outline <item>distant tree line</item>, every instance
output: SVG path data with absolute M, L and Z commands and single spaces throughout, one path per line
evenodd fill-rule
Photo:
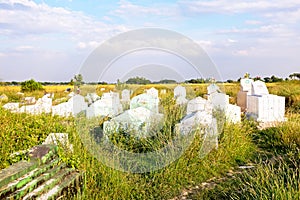
M 2 85 L 23 86 L 25 88 L 28 86 L 28 88 L 32 87 L 28 85 L 35 85 L 34 87 L 41 88 L 36 83 L 40 84 L 41 86 L 52 85 L 65 85 L 80 86 L 80 85 L 85 83 L 81 74 L 77 74 L 68 82 L 36 82 L 36 81 L 32 79 L 24 85 L 26 83 L 22 82 L 14 81 L 8 82 L 2 81 L 1 80 L 0 85 Z M 158 81 L 153 81 L 153 82 L 143 77 L 137 77 L 130 78 L 123 83 L 127 84 L 172 84 L 179 83 L 175 80 L 169 79 L 165 79 Z M 250 77 L 250 74 L 247 73 L 247 77 L 251 78 L 255 80 L 260 80 L 266 82 L 266 83 L 279 82 L 291 80 L 300 80 L 300 73 L 294 73 L 290 74 L 287 78 L 284 79 L 273 75 L 270 77 L 265 77 L 263 78 L 258 76 L 254 77 Z M 195 78 L 197 79 L 192 79 L 184 81 L 184 83 L 195 84 L 207 83 L 211 82 L 211 79 L 207 78 L 208 79 L 200 78 Z M 86 82 L 87 84 L 94 85 L 105 85 L 109 83 L 102 81 L 98 82 Z M 240 82 L 241 78 L 241 77 L 235 81 L 230 79 L 223 82 L 231 83 Z M 119 80 L 117 84 L 121 84 Z

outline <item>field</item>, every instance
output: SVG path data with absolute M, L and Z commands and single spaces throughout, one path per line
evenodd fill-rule
M 69 166 L 85 171 L 85 176 L 82 188 L 76 195 L 72 196 L 73 199 L 169 199 L 182 196 L 193 199 L 300 199 L 300 177 L 299 173 L 300 159 L 300 81 L 287 81 L 285 82 L 268 84 L 269 93 L 286 96 L 286 115 L 289 120 L 275 127 L 262 130 L 257 129 L 256 123 L 251 121 L 243 120 L 241 124 L 232 125 L 226 123 L 219 138 L 219 147 L 201 159 L 199 155 L 201 145 L 203 141 L 199 134 L 195 137 L 192 144 L 181 157 L 166 167 L 156 171 L 139 174 L 119 171 L 106 166 L 93 157 L 83 144 L 79 136 L 76 119 L 70 118 L 53 117 L 45 114 L 36 116 L 12 113 L 0 108 L 0 170 L 22 159 L 27 159 L 25 155 L 11 156 L 13 152 L 21 151 L 42 143 L 49 133 L 56 132 L 64 132 L 69 133 L 70 140 L 74 147 L 74 152 L 72 153 L 61 150 L 60 155 Z M 161 95 L 161 100 L 165 113 L 169 117 L 162 135 L 157 142 L 163 142 L 168 140 L 167 135 L 171 135 L 171 128 L 181 116 L 174 111 L 178 110 L 169 93 L 176 85 L 143 85 L 135 86 L 133 95 L 142 93 L 144 89 L 153 87 L 166 90 L 166 94 Z M 72 86 L 44 86 L 45 90 L 31 93 L 25 93 L 25 96 L 41 97 L 46 92 L 55 93 L 55 100 L 66 96 L 65 89 Z M 95 91 L 100 95 L 111 90 L 123 89 L 130 86 L 124 85 L 99 85 L 97 86 L 81 86 L 82 93 Z M 15 93 L 21 91 L 19 86 L 0 86 L 0 94 L 7 94 L 9 102 L 19 102 L 23 97 Z M 141 144 L 133 140 L 126 143 L 126 148 L 133 151 L 145 148 L 156 148 L 154 143 L 146 140 Z M 235 103 L 240 84 L 230 83 L 222 85 L 225 92 L 231 96 L 230 102 Z M 206 84 L 188 85 L 188 96 L 203 96 L 206 92 Z M 255 166 L 250 169 L 240 169 L 239 166 L 249 166 Z

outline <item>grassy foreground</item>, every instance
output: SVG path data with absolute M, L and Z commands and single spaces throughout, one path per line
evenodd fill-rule
M 26 158 L 24 154 L 16 156 L 10 156 L 14 152 L 27 149 L 31 147 L 42 143 L 48 134 L 52 132 L 67 132 L 74 147 L 73 153 L 63 151 L 59 152 L 63 160 L 70 166 L 85 171 L 85 176 L 82 190 L 71 198 L 78 199 L 169 199 L 179 195 L 183 189 L 199 185 L 203 182 L 214 177 L 221 178 L 229 171 L 240 165 L 244 165 L 248 163 L 254 163 L 255 168 L 217 185 L 212 189 L 205 189 L 193 194 L 191 198 L 198 199 L 299 199 L 300 191 L 299 163 L 300 157 L 300 139 L 299 135 L 300 125 L 299 105 L 300 99 L 299 82 L 289 84 L 278 87 L 269 84 L 270 93 L 288 96 L 288 121 L 275 128 L 270 128 L 262 131 L 257 129 L 255 123 L 244 121 L 238 125 L 225 124 L 219 139 L 219 148 L 211 152 L 203 158 L 198 157 L 203 140 L 197 135 L 192 144 L 181 157 L 170 165 L 158 171 L 141 174 L 126 173 L 109 168 L 92 156 L 82 143 L 77 131 L 75 119 L 55 117 L 47 115 L 30 116 L 32 115 L 11 113 L 0 108 L 0 169 L 4 168 L 13 163 Z M 239 88 L 238 84 L 229 84 L 224 86 L 227 93 L 233 96 L 233 101 Z M 196 94 L 201 96 L 206 86 L 194 85 Z M 65 95 L 62 88 L 57 88 L 58 93 L 57 98 Z M 17 89 L 14 89 L 8 97 L 12 100 Z M 166 109 L 170 112 L 175 109 Z M 42 93 L 36 95 L 41 97 Z

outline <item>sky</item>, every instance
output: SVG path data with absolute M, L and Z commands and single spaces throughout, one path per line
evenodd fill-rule
M 0 0 L 0 81 L 24 81 L 32 78 L 38 81 L 70 81 L 76 73 L 80 73 L 82 66 L 94 50 L 106 41 L 128 31 L 145 28 L 159 28 L 174 31 L 189 38 L 202 47 L 216 67 L 222 80 L 232 79 L 236 80 L 247 72 L 253 77 L 259 76 L 264 77 L 274 75 L 285 78 L 292 73 L 300 71 L 300 0 L 270 0 L 256 1 L 204 0 L 200 1 L 184 0 L 175 1 L 167 0 L 162 1 L 144 0 L 135 1 L 125 0 L 85 0 Z M 169 60 L 174 60 L 173 64 L 169 62 L 153 66 L 153 63 L 142 63 L 136 64 L 137 72 L 142 72 L 141 66 L 151 66 L 159 74 L 159 66 L 166 69 L 173 68 L 168 76 L 164 73 L 157 77 L 170 79 L 182 73 L 176 70 L 176 64 L 181 63 L 174 59 Z M 192 72 L 184 78 L 199 78 L 199 75 Z M 117 77 L 111 75 L 106 81 L 114 82 Z M 131 68 L 123 76 L 127 74 L 134 75 Z M 110 74 L 117 73 L 117 66 Z

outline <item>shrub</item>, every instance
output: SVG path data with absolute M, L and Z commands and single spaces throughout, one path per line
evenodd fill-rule
M 38 90 L 43 90 L 43 85 L 42 87 L 41 83 L 34 81 L 36 80 L 30 79 L 32 80 L 28 80 L 21 83 L 21 91 L 24 92 L 30 92 Z

